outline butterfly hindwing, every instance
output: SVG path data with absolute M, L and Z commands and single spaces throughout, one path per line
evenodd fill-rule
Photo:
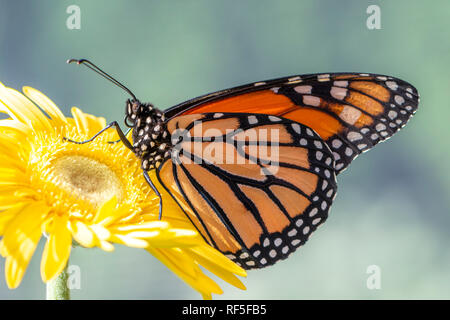
M 259 82 L 217 92 L 193 99 L 165 111 L 167 118 L 183 115 L 211 112 L 222 112 L 257 113 L 283 117 L 305 125 L 313 129 L 328 145 L 332 151 L 336 162 L 335 167 L 337 174 L 345 169 L 354 158 L 361 153 L 367 151 L 379 142 L 388 138 L 404 126 L 417 109 L 419 98 L 417 90 L 410 84 L 402 80 L 388 76 L 371 74 L 347 73 L 333 73 L 329 74 L 316 74 L 288 77 L 267 81 Z
M 312 232 L 325 221 L 336 192 L 336 186 L 333 155 L 325 142 L 309 127 L 285 118 L 253 113 L 203 113 L 176 117 L 169 121 L 167 127 L 172 136 L 173 147 L 170 159 L 166 161 L 156 170 L 160 181 L 176 200 L 207 242 L 247 269 L 265 267 L 285 258 L 298 247 L 305 243 Z

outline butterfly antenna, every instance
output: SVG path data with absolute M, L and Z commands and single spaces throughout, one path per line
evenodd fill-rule
M 79 65 L 83 64 L 84 65 L 90 69 L 94 71 L 113 83 L 114 84 L 126 91 L 126 92 L 132 96 L 133 100 L 137 100 L 136 96 L 126 87 L 107 73 L 88 60 L 86 59 L 71 59 L 67 60 L 68 64 L 76 62 Z

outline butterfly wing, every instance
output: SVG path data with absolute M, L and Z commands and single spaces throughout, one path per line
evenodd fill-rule
M 254 83 L 213 93 L 190 100 L 167 110 L 165 114 L 167 118 L 184 115 L 214 112 L 229 112 L 258 113 L 284 117 L 305 125 L 316 131 L 332 150 L 336 162 L 335 167 L 337 174 L 345 169 L 354 158 L 361 153 L 367 151 L 379 142 L 388 138 L 404 126 L 417 109 L 419 101 L 418 92 L 413 86 L 402 80 L 388 76 L 371 74 L 345 73 L 334 73 L 332 74 L 315 74 L 289 77 Z
M 306 126 L 284 118 L 260 114 L 207 113 L 174 117 L 167 126 L 173 140 L 172 158 L 163 162 L 157 171 L 158 180 L 174 198 L 206 240 L 241 266 L 248 269 L 265 267 L 285 258 L 298 247 L 306 242 L 311 233 L 325 221 L 336 192 L 336 186 L 333 157 L 329 148 L 315 132 Z

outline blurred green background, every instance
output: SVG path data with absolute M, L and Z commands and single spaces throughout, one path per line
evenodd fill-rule
M 199 1 L 50 1 L 0 0 L 0 82 L 20 90 L 23 85 L 35 87 L 49 96 L 68 114 L 71 106 L 77 106 L 88 112 L 122 123 L 126 94 L 87 69 L 65 64 L 67 58 L 89 58 L 122 81 L 143 101 L 150 101 L 162 109 L 198 95 L 250 82 L 303 73 L 353 71 L 386 74 L 407 80 L 417 87 L 421 95 L 419 111 L 406 128 L 390 140 L 354 161 L 348 170 L 338 177 L 339 191 L 328 221 L 312 236 L 311 240 L 288 259 L 266 269 L 249 272 L 244 282 L 248 289 L 243 291 L 219 281 L 225 293 L 214 298 L 240 299 L 450 299 L 450 293 L 450 156 L 450 77 L 450 2 L 446 0 L 425 1 L 413 0 L 379 1 L 348 0 L 268 1 L 257 0 Z M 70 262 L 81 267 L 81 289 L 72 291 L 73 299 L 196 299 L 201 297 L 145 251 L 117 246 L 115 252 L 107 253 L 94 249 L 74 249 Z M 39 267 L 42 248 L 41 242 L 19 289 L 8 291 L 4 278 L 4 259 L 0 261 L 0 299 L 45 299 L 45 287 L 40 278 Z M 381 9 L 381 30 L 368 30 L 366 7 L 376 3 Z M 66 27 L 67 7 L 74 4 L 81 8 L 81 30 L 70 30 Z M 381 290 L 369 290 L 366 285 L 367 267 L 375 264 L 381 268 Z

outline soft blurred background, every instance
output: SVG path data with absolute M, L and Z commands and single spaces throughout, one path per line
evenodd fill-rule
M 88 112 L 122 122 L 126 96 L 124 92 L 85 68 L 64 64 L 67 58 L 89 58 L 122 81 L 143 101 L 150 101 L 163 109 L 198 95 L 250 82 L 303 73 L 354 71 L 387 74 L 405 79 L 417 87 L 421 95 L 419 111 L 409 124 L 393 138 L 355 160 L 347 171 L 338 177 L 339 191 L 328 221 L 315 233 L 307 244 L 286 260 L 266 269 L 249 272 L 244 282 L 248 289 L 243 291 L 219 281 L 225 293 L 214 298 L 237 299 L 450 299 L 450 80 L 449 76 L 450 58 L 450 2 L 446 0 L 425 1 L 413 0 L 379 1 L 349 0 L 268 1 L 264 0 L 229 1 L 224 0 L 166 1 L 51 1 L 0 0 L 0 82 L 20 90 L 23 85 L 35 87 L 49 96 L 69 115 L 71 106 L 77 106 Z M 94 249 L 75 249 L 70 260 L 81 269 L 81 289 L 72 291 L 72 299 L 197 299 L 201 297 L 145 251 L 117 246 L 115 252 L 107 253 Z M 45 299 L 45 286 L 40 279 L 39 266 L 43 244 L 41 242 L 19 289 L 8 290 L 4 278 L 4 260 L 0 260 L 0 299 Z M 369 30 L 366 25 L 368 5 L 377 4 L 381 10 L 381 30 Z M 381 271 L 381 289 L 369 290 L 366 285 L 367 267 L 377 265 Z M 78 5 L 81 10 L 81 30 L 71 30 L 66 27 L 69 5 Z

